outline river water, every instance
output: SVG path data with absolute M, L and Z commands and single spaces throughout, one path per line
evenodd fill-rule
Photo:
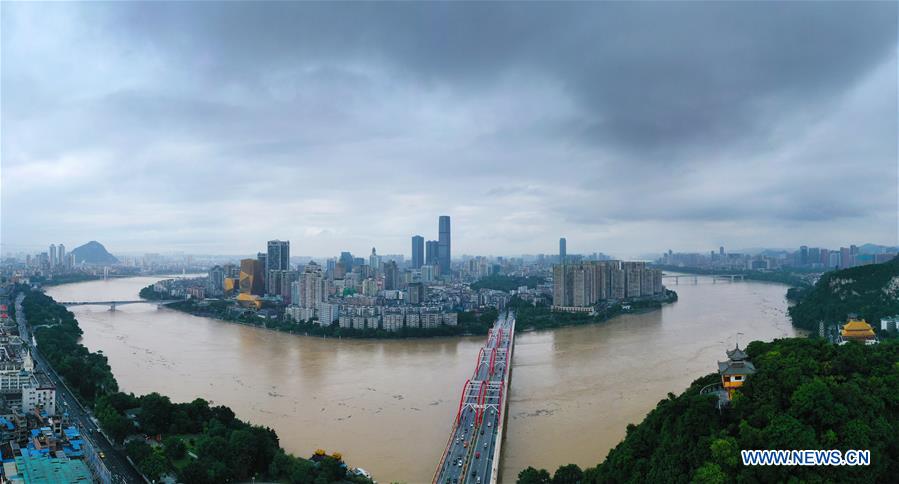
M 276 429 L 284 449 L 301 456 L 311 455 L 316 448 L 342 452 L 349 464 L 367 469 L 381 482 L 429 483 L 446 441 L 464 382 L 474 369 L 482 338 L 448 338 L 413 340 L 342 340 L 295 336 L 189 315 L 150 304 L 121 305 L 114 313 L 101 306 L 72 307 L 84 332 L 83 344 L 106 355 L 123 391 L 141 394 L 156 391 L 182 402 L 198 397 L 231 407 L 240 418 Z M 699 282 L 668 286 L 679 293 L 679 301 L 654 312 L 621 316 L 605 323 L 550 331 L 518 333 L 515 344 L 502 474 L 504 482 L 513 482 L 519 471 L 529 465 L 551 469 L 571 461 L 584 467 L 597 464 L 624 436 L 627 423 L 637 423 L 669 392 L 680 393 L 697 377 L 716 371 L 716 362 L 734 342 L 795 336 L 786 314 L 785 285 L 753 282 L 716 283 L 700 277 Z M 48 288 L 47 293 L 59 301 L 134 300 L 140 289 L 159 278 L 138 277 L 70 284 Z

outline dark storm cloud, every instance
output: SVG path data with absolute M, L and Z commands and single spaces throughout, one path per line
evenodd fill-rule
M 896 242 L 896 3 L 829 2 L 747 3 L 274 3 L 136 2 L 3 5 L 3 162 L 16 176 L 70 172 L 86 179 L 58 176 L 34 185 L 4 183 L 4 228 L 27 226 L 10 209 L 9 191 L 20 199 L 83 195 L 87 180 L 110 201 L 120 199 L 135 212 L 174 210 L 200 231 L 166 238 L 163 227 L 174 222 L 148 217 L 159 243 L 200 245 L 211 236 L 245 249 L 246 239 L 229 240 L 214 228 L 234 219 L 209 214 L 226 205 L 233 215 L 276 212 L 256 227 L 258 240 L 288 231 L 313 253 L 322 253 L 345 240 L 369 239 L 404 251 L 406 234 L 431 226 L 434 215 L 450 211 L 473 235 L 459 244 L 476 252 L 539 251 L 535 236 L 571 230 L 569 239 L 624 250 L 653 248 L 664 234 L 693 234 L 698 244 L 734 236 L 728 226 L 707 230 L 707 224 L 750 223 L 759 228 L 751 245 L 777 237 L 782 246 L 810 236 L 839 244 L 868 226 L 872 237 Z M 97 232 L 108 219 L 102 206 L 84 205 L 76 218 Z M 865 186 L 865 197 L 844 197 L 847 186 Z M 24 241 L 48 236 L 30 226 Z M 122 244 L 139 246 L 141 239 L 123 239 Z
M 877 65 L 896 45 L 896 4 L 888 3 L 793 2 L 780 4 L 720 3 L 669 3 L 622 4 L 371 4 L 236 4 L 213 8 L 197 3 L 168 4 L 162 8 L 141 3 L 121 16 L 122 36 L 132 36 L 135 28 L 143 32 L 146 41 L 164 42 L 166 52 L 181 51 L 184 63 L 205 71 L 211 82 L 234 80 L 259 83 L 266 70 L 293 63 L 330 62 L 336 59 L 387 64 L 398 73 L 426 83 L 450 84 L 463 91 L 511 72 L 520 74 L 522 83 L 530 71 L 556 77 L 586 112 L 580 132 L 593 141 L 638 151 L 708 145 L 733 140 L 769 126 L 771 119 L 788 110 L 828 101 Z

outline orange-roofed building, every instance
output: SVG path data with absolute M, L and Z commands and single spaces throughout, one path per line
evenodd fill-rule
M 728 400 L 732 399 L 736 390 L 741 387 L 748 377 L 755 373 L 756 369 L 745 352 L 736 345 L 735 349 L 726 351 L 728 358 L 725 362 L 718 362 L 718 370 L 721 377 L 721 385 L 727 393 Z
M 879 341 L 877 341 L 873 327 L 863 319 L 859 319 L 850 315 L 848 322 L 843 327 L 839 344 L 844 344 L 850 341 L 854 341 L 869 345 L 875 344 Z

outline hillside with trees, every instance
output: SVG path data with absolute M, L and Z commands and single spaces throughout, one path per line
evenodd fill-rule
M 73 249 L 71 253 L 74 257 L 76 264 L 86 263 L 87 264 L 104 264 L 109 265 L 119 263 L 118 259 L 107 251 L 105 247 L 100 243 L 96 241 L 91 241 Z
M 546 470 L 527 468 L 518 475 L 520 484 L 551 483 L 618 483 L 669 482 L 673 483 L 786 482 L 894 482 L 899 472 L 899 370 L 899 341 L 889 340 L 878 345 L 865 346 L 854 343 L 838 346 L 819 339 L 796 338 L 752 343 L 745 349 L 757 369 L 742 388 L 729 408 L 717 411 L 715 396 L 700 394 L 701 388 L 720 379 L 716 372 L 698 379 L 681 395 L 670 394 L 637 425 L 628 425 L 626 436 L 598 466 L 583 470 L 572 464 L 560 467 L 552 477 Z M 840 449 L 870 449 L 872 462 L 867 466 L 743 466 L 740 458 L 740 449 Z
M 91 352 L 79 342 L 82 333 L 74 314 L 45 294 L 22 287 L 26 295 L 23 308 L 41 353 L 84 402 L 92 406 L 104 432 L 126 451 L 141 472 L 155 482 L 165 473 L 176 474 L 180 483 L 195 484 L 238 482 L 261 479 L 293 483 L 371 483 L 370 479 L 350 474 L 339 453 L 326 455 L 322 452 L 308 459 L 288 455 L 279 445 L 279 440 L 274 430 L 241 421 L 227 406 L 213 406 L 199 398 L 187 403 L 176 403 L 157 393 L 140 396 L 118 392 L 118 385 L 105 356 Z M 142 438 L 132 439 L 135 434 L 154 437 L 152 446 Z
M 813 287 L 808 289 L 791 290 L 789 297 L 798 303 L 789 309 L 789 313 L 795 326 L 817 332 L 819 321 L 824 321 L 828 326 L 844 322 L 849 313 L 854 313 L 863 318 L 877 328 L 882 317 L 899 314 L 899 256 L 888 262 L 862 266 L 825 273 Z

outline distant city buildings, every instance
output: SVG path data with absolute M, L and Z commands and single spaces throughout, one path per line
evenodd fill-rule
M 656 261 L 660 264 L 674 266 L 721 270 L 772 270 L 784 268 L 793 268 L 812 271 L 826 271 L 886 262 L 897 256 L 895 249 L 877 248 L 865 253 L 856 245 L 834 249 L 811 247 L 804 245 L 793 251 L 768 250 L 757 254 L 727 253 L 722 245 L 718 251 L 712 251 L 706 254 L 694 253 L 675 253 L 670 250 Z
M 559 259 L 560 263 L 564 263 L 566 259 L 567 253 L 567 241 L 563 236 L 559 241 Z

